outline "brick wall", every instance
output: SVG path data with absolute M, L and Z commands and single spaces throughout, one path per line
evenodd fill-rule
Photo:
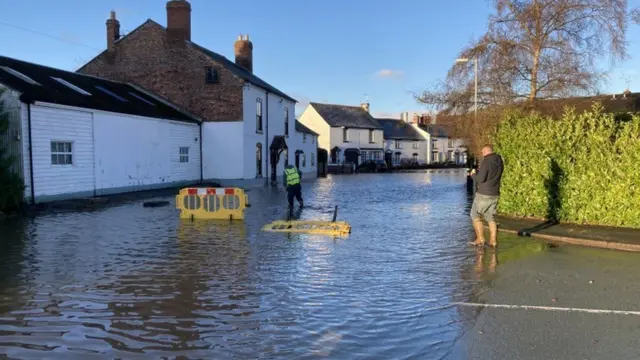
M 136 30 L 116 43 L 114 55 L 105 51 L 81 68 L 78 72 L 114 80 L 134 83 L 163 97 L 190 112 L 208 121 L 239 121 L 243 119 L 242 108 L 243 80 L 237 77 L 207 56 L 185 43 L 181 47 L 171 46 L 164 28 L 152 21 L 148 21 Z M 219 82 L 215 84 L 207 84 L 205 80 L 205 66 L 212 66 L 217 69 Z

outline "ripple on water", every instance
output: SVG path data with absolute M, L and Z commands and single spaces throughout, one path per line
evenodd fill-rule
M 259 354 L 266 358 L 360 357 L 395 358 L 444 354 L 459 335 L 465 319 L 456 309 L 428 310 L 449 303 L 454 296 L 471 296 L 475 280 L 465 275 L 470 252 L 462 245 L 469 237 L 468 202 L 462 172 L 336 176 L 304 184 L 305 203 L 310 206 L 301 212 L 302 219 L 331 219 L 334 204 L 339 206 L 339 219 L 351 222 L 353 233 L 345 240 L 312 235 L 268 233 L 258 231 L 264 223 L 282 217 L 286 202 L 283 190 L 259 189 L 250 191 L 251 205 L 244 222 L 182 222 L 171 207 L 147 209 L 136 203 L 91 212 L 47 215 L 0 229 L 9 235 L 0 254 L 0 352 L 17 358 L 78 357 L 133 358 L 186 356 L 218 359 L 254 357 Z

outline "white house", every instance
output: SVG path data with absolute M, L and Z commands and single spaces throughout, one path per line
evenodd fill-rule
M 12 113 L 8 139 L 14 143 L 8 147 L 19 160 L 18 168 L 25 182 L 25 199 L 35 203 L 158 188 L 188 185 L 202 181 L 200 120 L 184 112 L 156 96 L 131 85 L 60 70 L 0 56 L 0 83 L 9 93 L 4 98 L 5 105 Z
M 459 165 L 464 165 L 467 161 L 467 149 L 464 140 L 451 137 L 445 126 L 434 124 L 420 124 L 414 126 L 420 129 L 425 133 L 429 134 L 430 142 L 430 163 L 453 163 Z
M 402 120 L 392 119 L 382 119 L 378 118 L 377 121 L 384 127 L 384 138 L 385 160 L 388 166 L 393 167 L 397 167 L 405 163 L 409 163 L 422 165 L 428 162 L 427 152 L 426 149 L 429 143 L 426 138 L 407 122 Z
M 311 102 L 299 117 L 299 121 L 304 125 L 318 134 L 318 146 L 329 152 L 329 163 L 335 164 L 350 163 L 357 165 L 368 160 L 384 160 L 384 147 L 383 128 L 369 112 L 369 103 L 364 103 L 360 107 L 317 103 Z
M 317 177 L 318 173 L 317 167 L 318 149 L 318 134 L 305 126 L 296 119 L 295 128 L 296 135 L 291 139 L 293 140 L 289 146 L 293 150 L 289 150 L 295 155 L 294 165 L 302 172 L 302 177 L 303 181 L 313 179 Z
M 135 84 L 159 95 L 202 119 L 203 167 L 204 180 L 218 182 L 224 185 L 249 186 L 280 182 L 287 161 L 293 159 L 300 134 L 295 131 L 295 108 L 296 100 L 254 74 L 253 45 L 246 34 L 240 35 L 233 44 L 234 61 L 200 45 L 192 39 L 192 13 L 191 2 L 184 0 L 168 0 L 166 4 L 166 27 L 149 19 L 124 35 L 120 34 L 120 23 L 113 11 L 106 22 L 107 49 L 80 68 L 77 72 Z M 201 15 L 203 19 L 213 19 L 209 13 Z M 278 59 L 271 59 L 270 63 L 276 63 Z

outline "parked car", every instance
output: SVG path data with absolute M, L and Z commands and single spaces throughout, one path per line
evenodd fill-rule
M 357 171 L 360 172 L 384 172 L 388 170 L 387 168 L 387 164 L 382 160 L 369 160 L 364 162 L 357 167 Z

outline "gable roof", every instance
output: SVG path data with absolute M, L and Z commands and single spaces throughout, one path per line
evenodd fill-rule
M 219 54 L 186 39 L 185 42 L 211 59 L 219 63 L 224 67 L 235 75 L 250 83 L 289 100 L 296 102 L 298 101 L 296 100 L 260 78 L 251 72 L 238 65 L 234 62 Z M 117 40 L 116 43 L 120 42 L 130 35 L 140 30 L 145 24 L 151 24 L 158 27 L 166 33 L 166 27 L 151 19 L 148 19 L 133 30 Z M 93 60 L 92 59 L 76 71 L 80 71 Z M 98 55 L 94 59 L 104 54 L 107 51 L 105 50 Z
M 430 134 L 433 137 L 444 138 L 448 138 L 449 136 L 448 132 L 446 127 L 440 124 L 419 124 L 418 126 L 423 130 Z
M 366 129 L 383 129 L 382 125 L 373 118 L 369 112 L 365 111 L 362 107 L 356 106 L 350 106 L 330 104 L 324 104 L 312 102 L 310 104 L 328 124 L 332 127 L 363 128 Z
M 319 136 L 319 134 L 310 129 L 296 119 L 295 122 L 295 130 L 299 132 L 306 133 L 317 136 Z
M 128 84 L 116 82 L 96 77 L 66 71 L 11 58 L 0 56 L 0 82 L 12 89 L 21 93 L 20 100 L 24 102 L 38 101 L 62 105 L 134 115 L 188 122 L 199 123 L 199 120 L 180 111 L 168 104 Z
M 383 119 L 376 119 L 384 128 L 384 139 L 403 140 L 415 140 L 417 141 L 424 140 L 426 139 L 417 132 L 412 126 L 404 121 L 395 119 L 390 119 L 387 118 Z

